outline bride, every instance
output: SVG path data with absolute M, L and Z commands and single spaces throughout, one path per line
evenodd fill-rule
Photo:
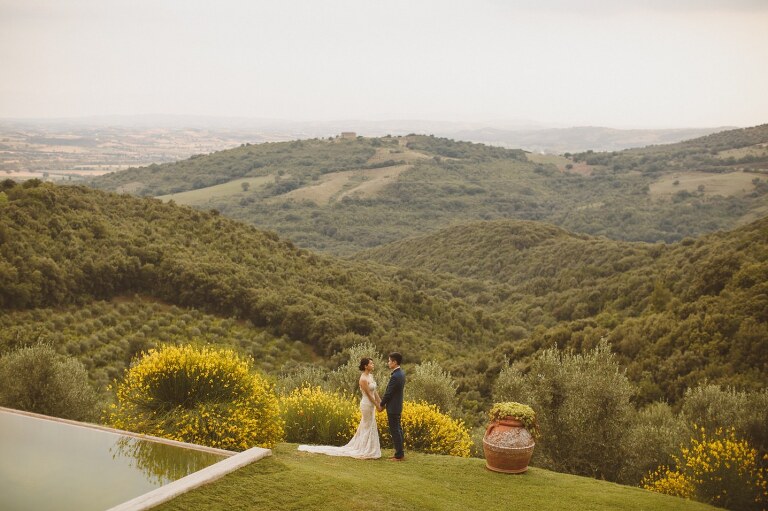
M 333 456 L 344 456 L 362 459 L 375 459 L 381 457 L 381 452 L 378 432 L 375 415 L 381 399 L 376 391 L 377 385 L 373 377 L 374 364 L 372 358 L 363 358 L 360 363 L 359 368 L 362 372 L 358 383 L 362 393 L 360 405 L 362 417 L 355 434 L 351 440 L 344 446 L 318 446 L 300 445 L 297 450 L 314 453 L 320 453 Z

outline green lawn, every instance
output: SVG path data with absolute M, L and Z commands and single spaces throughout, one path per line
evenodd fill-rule
M 297 452 L 295 444 L 280 444 L 273 451 L 273 456 L 257 462 L 208 485 L 183 495 L 155 510 L 330 510 L 334 511 L 387 510 L 525 510 L 529 511 L 606 510 L 705 510 L 716 508 L 694 502 L 606 482 L 533 468 L 520 475 L 499 474 L 485 469 L 484 460 L 409 453 L 405 462 L 391 462 L 386 459 L 364 461 Z M 384 450 L 384 456 L 391 455 L 391 450 Z

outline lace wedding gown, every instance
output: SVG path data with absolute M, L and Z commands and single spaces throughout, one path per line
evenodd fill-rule
M 382 457 L 375 415 L 376 410 L 374 405 L 363 392 L 360 407 L 362 415 L 361 421 L 353 438 L 345 446 L 332 446 L 300 445 L 297 450 L 307 452 L 324 454 L 334 456 L 342 456 L 363 459 L 374 459 Z M 372 393 L 376 390 L 376 383 L 371 375 L 369 387 Z

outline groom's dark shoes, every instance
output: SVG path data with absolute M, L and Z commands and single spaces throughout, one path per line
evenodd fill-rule
M 389 458 L 389 461 L 404 461 L 404 457 L 394 457 L 394 456 Z

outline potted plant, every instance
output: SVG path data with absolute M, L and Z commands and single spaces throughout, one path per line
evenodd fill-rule
M 487 468 L 494 471 L 505 473 L 521 473 L 527 470 L 539 432 L 535 412 L 529 405 L 513 402 L 503 402 L 494 404 L 489 413 L 490 422 L 483 438 L 483 445 Z

